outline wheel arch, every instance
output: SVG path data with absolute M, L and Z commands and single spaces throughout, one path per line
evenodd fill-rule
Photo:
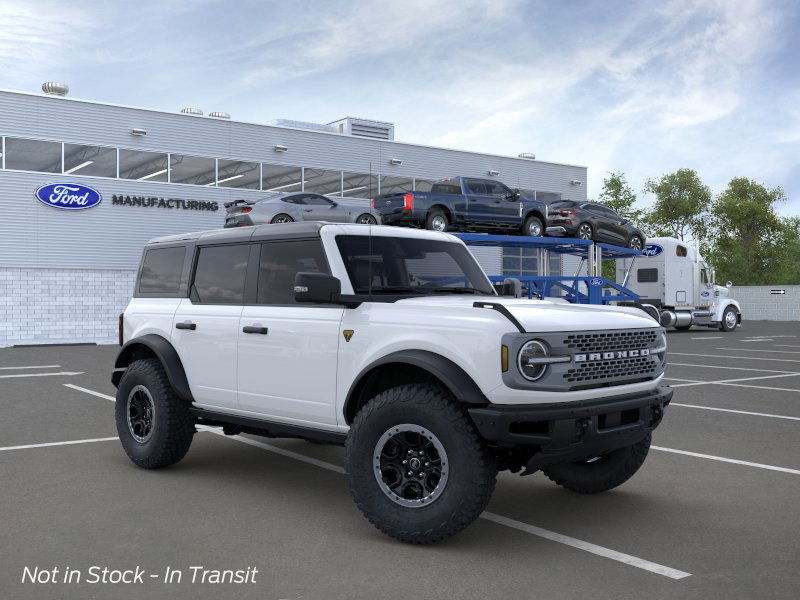
M 543 228 L 546 228 L 546 219 L 543 213 L 537 208 L 531 208 L 524 214 L 523 219 L 523 224 L 529 217 L 534 216 L 540 219 L 542 223 Z
M 436 210 L 440 210 L 444 213 L 448 220 L 448 224 L 453 224 L 454 220 L 453 212 L 447 205 L 440 203 L 436 203 L 429 207 L 426 213 L 426 217 Z
M 177 352 L 170 342 L 162 336 L 155 334 L 148 334 L 130 340 L 121 348 L 115 360 L 115 368 L 112 378 L 112 382 L 117 388 L 124 371 L 133 361 L 148 358 L 154 358 L 160 361 L 167 375 L 170 384 L 174 391 L 181 399 L 189 401 L 193 400 L 183 365 Z
M 449 359 L 433 352 L 418 350 L 407 350 L 392 353 L 374 361 L 360 372 L 348 391 L 343 408 L 343 414 L 347 425 L 351 424 L 359 409 L 371 398 L 383 391 L 407 383 L 434 382 L 444 387 L 459 401 L 470 404 L 487 404 L 488 400 L 473 379 L 460 367 Z
M 715 321 L 720 322 L 722 319 L 725 312 L 728 308 L 733 308 L 737 315 L 737 321 L 740 326 L 742 318 L 741 308 L 739 304 L 736 300 L 732 299 L 726 299 L 724 303 L 721 303 L 715 314 L 714 319 Z

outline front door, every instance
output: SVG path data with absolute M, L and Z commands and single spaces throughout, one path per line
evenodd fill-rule
M 338 209 L 338 203 L 318 194 L 307 194 L 302 197 L 301 215 L 304 221 L 346 222 L 346 218 L 345 211 Z
M 224 245 L 199 247 L 197 254 L 197 260 L 189 298 L 182 299 L 174 316 L 171 341 L 181 359 L 194 400 L 197 405 L 210 408 L 237 409 L 237 377 L 236 372 L 239 323 L 243 307 L 244 286 L 250 248 L 249 244 Z
M 336 379 L 338 344 L 342 337 L 340 326 L 344 309 L 340 306 L 307 304 L 296 304 L 294 300 L 294 280 L 297 272 L 329 272 L 321 240 L 316 239 L 267 242 L 261 245 L 256 305 L 245 306 L 239 321 L 238 364 L 238 399 L 241 410 L 269 419 L 313 426 L 337 425 L 336 406 Z

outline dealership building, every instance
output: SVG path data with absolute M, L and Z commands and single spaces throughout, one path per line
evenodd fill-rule
M 223 204 L 238 199 L 258 199 L 272 191 L 304 191 L 321 193 L 348 202 L 367 204 L 374 195 L 395 191 L 428 191 L 433 181 L 450 176 L 491 177 L 543 199 L 586 200 L 586 167 L 540 161 L 527 154 L 508 157 L 396 142 L 392 123 L 348 117 L 325 125 L 283 120 L 262 124 L 238 121 L 219 111 L 205 115 L 196 109 L 167 112 L 68 98 L 66 85 L 45 83 L 43 95 L 0 90 L 0 320 L 0 345 L 60 343 L 115 342 L 117 317 L 130 299 L 142 247 L 146 241 L 157 236 L 223 227 L 225 211 Z M 536 257 L 516 249 L 482 248 L 473 250 L 488 274 L 535 274 L 541 270 Z M 92 188 L 98 195 L 79 209 L 61 210 L 38 199 L 35 191 L 46 188 L 50 195 L 77 185 Z M 550 273 L 560 272 L 559 258 L 551 258 Z

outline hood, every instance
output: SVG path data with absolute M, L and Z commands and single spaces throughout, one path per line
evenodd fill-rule
M 411 303 L 422 306 L 462 308 L 473 310 L 487 310 L 472 307 L 475 302 L 490 302 L 504 305 L 528 332 L 551 332 L 619 329 L 650 328 L 661 327 L 658 323 L 638 308 L 613 306 L 559 303 L 543 300 L 535 300 L 508 298 L 493 296 L 472 296 L 468 295 L 448 296 L 438 295 L 404 299 L 397 303 Z

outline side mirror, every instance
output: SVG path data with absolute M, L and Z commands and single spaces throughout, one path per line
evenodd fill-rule
M 726 286 L 729 290 L 732 287 L 732 283 L 733 282 L 729 281 L 726 284 Z
M 338 207 L 338 203 L 334 201 L 331 201 L 331 203 L 330 208 L 334 208 Z
M 299 303 L 338 303 L 341 293 L 341 283 L 339 279 L 329 274 L 310 272 L 298 272 L 295 277 L 294 290 L 295 301 Z

